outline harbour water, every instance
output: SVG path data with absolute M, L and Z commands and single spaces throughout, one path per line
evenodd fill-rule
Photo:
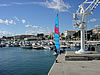
M 7 47 L 3 48 L 0 48 L 0 75 L 47 75 L 52 65 L 56 58 L 57 57 L 52 55 L 53 53 L 53 51 L 47 50 L 39 50 L 27 49 L 23 49 L 19 47 Z
M 41 50 L 29 49 L 25 49 L 18 47 L 3 47 L 5 48 L 0 48 L 0 75 L 47 75 L 54 62 L 56 58 L 56 56 L 53 56 L 53 51 L 51 50 Z M 79 50 L 79 48 L 67 48 L 67 51 L 74 51 Z

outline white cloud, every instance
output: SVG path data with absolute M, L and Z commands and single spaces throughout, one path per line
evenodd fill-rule
M 59 11 L 60 12 L 67 12 L 70 7 L 71 9 L 71 6 L 67 3 L 66 3 L 62 0 L 49 0 L 51 1 L 47 0 L 46 0 L 46 4 L 47 8 L 51 8 Z
M 95 19 L 90 19 L 89 22 L 95 22 L 97 20 Z
M 8 4 L 0 4 L 0 7 L 8 6 L 19 5 L 26 5 L 39 4 L 44 4 L 46 2 L 22 2 L 24 3 L 16 2 L 12 2 Z
M 0 23 L 4 23 L 4 20 L 0 19 Z
M 10 4 L 0 4 L 0 7 L 3 7 L 10 6 Z
M 50 34 L 51 32 L 51 30 L 47 27 L 48 28 L 44 29 L 43 28 L 39 30 L 38 29 L 38 33 Z
M 44 2 L 25 2 L 21 3 L 17 2 L 12 2 L 12 5 L 25 5 L 36 4 L 44 4 Z
M 10 24 L 17 24 L 12 20 L 10 20 L 10 21 L 6 19 L 7 20 L 0 19 L 0 23 L 7 24 L 7 25 Z
M 22 22 L 23 24 L 26 23 L 26 20 L 23 19 Z
M 43 28 L 36 30 L 38 31 L 30 31 L 30 30 L 25 32 L 25 34 L 30 35 L 34 35 L 42 33 L 45 34 L 50 34 L 51 32 L 49 28 L 48 27 L 45 29 L 41 29 Z
M 24 3 L 13 2 L 9 4 L 0 4 L 0 6 L 6 6 L 19 5 L 24 5 L 37 4 L 46 6 L 48 8 L 54 9 L 59 11 L 60 12 L 67 12 L 70 7 L 71 9 L 71 6 L 67 3 L 64 2 L 64 0 L 47 0 L 44 2 L 22 2 Z
M 32 25 L 25 25 L 25 27 L 32 27 Z
M 9 21 L 7 20 L 4 21 L 5 24 L 9 24 Z
M 94 19 L 90 19 L 89 22 L 93 22 L 100 21 L 100 19 L 98 19 L 92 18 Z
M 14 16 L 15 20 L 18 21 L 19 21 L 24 24 L 26 23 L 26 20 L 24 19 L 20 20 L 22 19 L 20 19 L 16 16 Z
M 37 26 L 29 25 L 25 25 L 25 27 L 37 28 L 41 28 L 43 27 Z
M 10 19 L 9 24 L 17 24 L 12 20 L 11 21 Z
M 37 33 L 37 31 L 26 31 L 25 34 L 28 35 L 36 35 Z
M 12 36 L 13 34 L 13 33 L 6 31 L 0 31 L 0 37 L 5 36 Z
M 100 26 L 98 25 L 93 26 L 96 28 L 97 28 Z
M 32 28 L 42 28 L 39 26 L 32 26 Z
M 18 19 L 19 18 L 15 16 L 14 18 L 18 21 L 21 21 Z
M 51 33 L 51 31 L 48 26 L 47 29 L 48 33 Z

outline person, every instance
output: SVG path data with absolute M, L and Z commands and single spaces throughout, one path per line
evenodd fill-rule
M 62 53 L 61 49 L 60 51 L 60 55 Z
M 65 51 L 66 50 L 60 50 L 60 54 L 63 53 L 64 55 Z
M 90 45 L 88 48 L 88 51 L 91 51 Z
M 56 63 L 58 63 L 58 60 L 56 60 Z
M 57 49 L 55 45 L 55 50 L 54 50 L 57 54 Z
M 93 47 L 92 46 L 91 51 L 95 51 L 95 48 Z

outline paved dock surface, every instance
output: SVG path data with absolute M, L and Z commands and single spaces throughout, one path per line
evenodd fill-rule
M 49 75 L 100 75 L 100 60 L 91 60 L 87 61 L 89 60 L 85 61 L 87 60 L 83 61 L 73 61 L 65 60 L 65 54 L 61 54 L 60 56 L 59 54 L 57 58 L 58 62 L 58 63 L 55 62 L 52 67 L 48 74 Z M 93 54 L 91 55 L 100 56 L 100 54 Z M 78 56 L 77 54 L 76 56 Z M 88 56 L 87 54 L 86 56 Z M 72 54 L 73 56 L 73 53 Z

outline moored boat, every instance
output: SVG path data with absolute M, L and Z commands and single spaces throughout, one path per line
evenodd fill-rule
M 20 47 L 24 49 L 32 49 L 32 46 L 27 44 L 28 45 L 21 45 Z
M 24 42 L 20 44 L 20 47 L 24 49 L 32 49 L 32 44 Z
M 36 50 L 43 49 L 44 49 L 44 47 L 38 43 L 33 43 L 32 45 L 32 49 L 38 49 Z
M 50 47 L 48 46 L 44 46 L 44 49 L 49 50 L 50 50 Z

